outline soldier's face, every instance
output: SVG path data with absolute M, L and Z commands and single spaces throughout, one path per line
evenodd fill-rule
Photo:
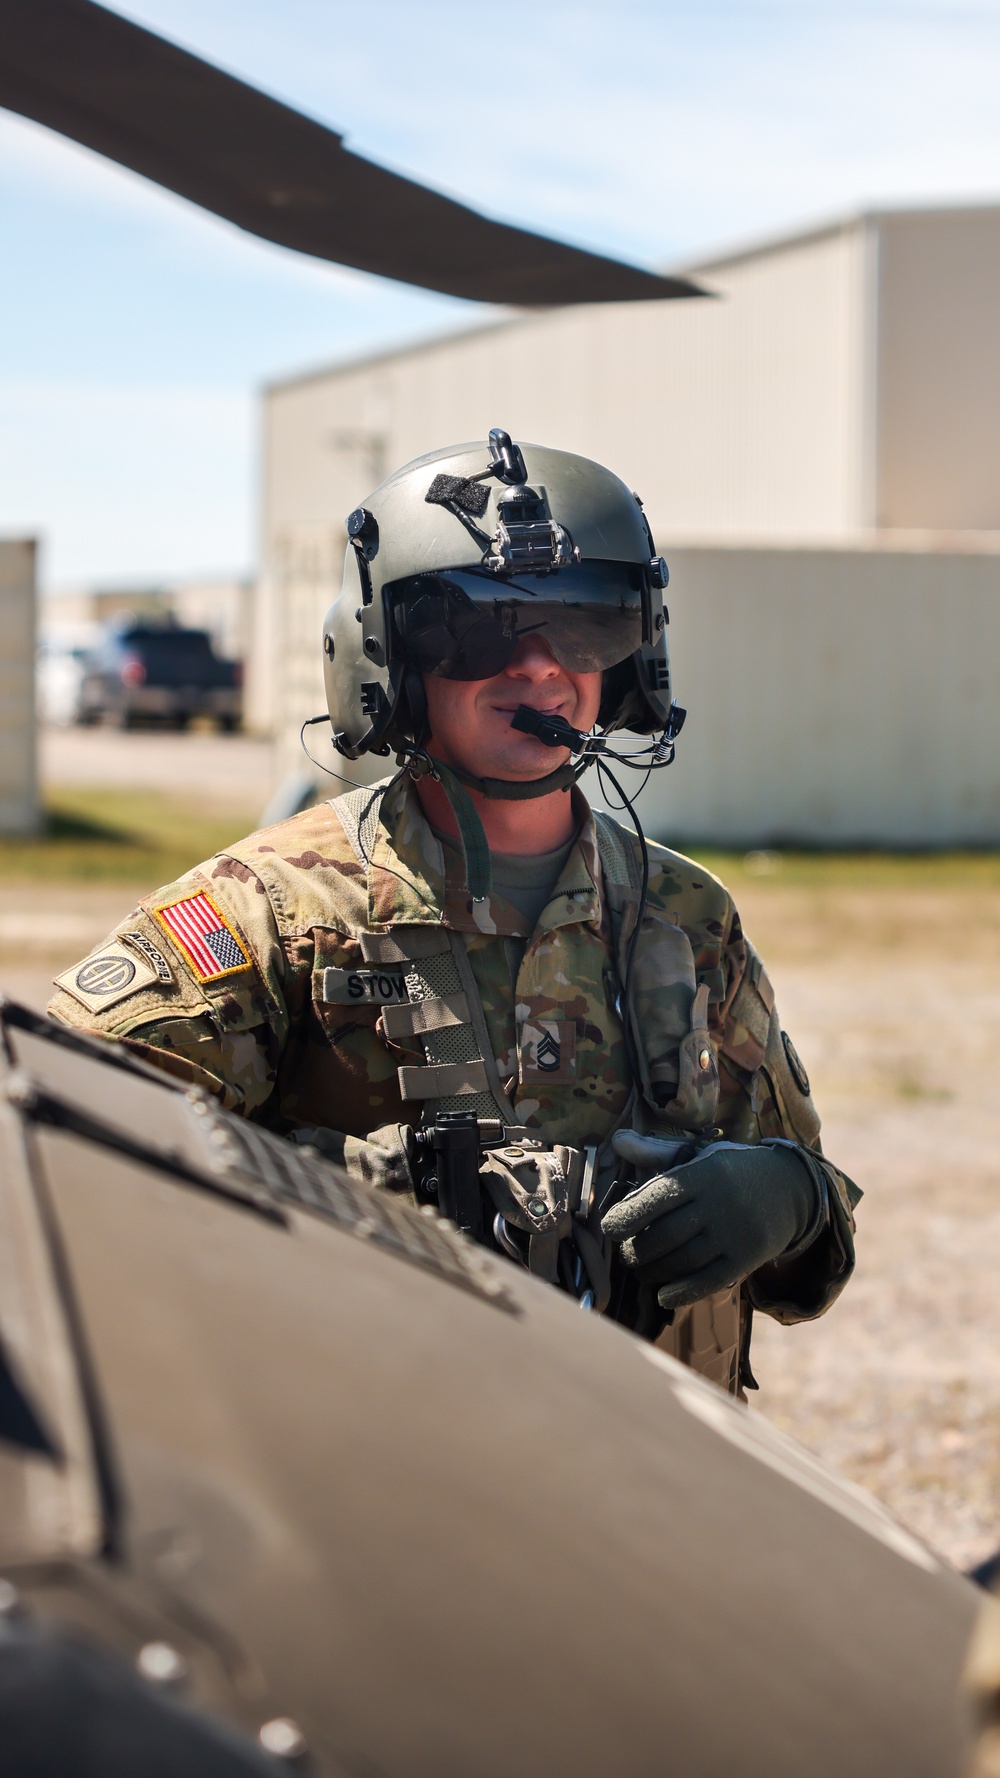
M 430 753 L 475 775 L 531 780 L 554 771 L 569 758 L 568 750 L 548 747 L 535 737 L 511 730 L 511 718 L 521 703 L 546 714 L 560 714 L 575 727 L 587 731 L 596 721 L 601 699 L 602 673 L 571 673 L 558 662 L 546 642 L 530 634 L 522 639 L 504 670 L 490 679 L 474 681 L 449 680 L 429 675 L 424 676 L 431 733 Z

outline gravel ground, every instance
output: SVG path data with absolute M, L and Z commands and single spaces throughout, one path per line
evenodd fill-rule
M 844 1472 L 876 1493 L 937 1550 L 966 1567 L 1000 1547 L 1000 1318 L 996 1309 L 1000 1271 L 1000 1114 L 991 1051 L 1000 1023 L 1000 897 L 931 896 L 847 897 L 848 908 L 818 907 L 808 895 L 761 889 L 741 896 L 745 922 L 766 952 L 784 1021 L 808 1065 L 824 1119 L 824 1147 L 866 1192 L 858 1213 L 858 1271 L 839 1302 L 820 1321 L 787 1331 L 758 1317 L 754 1337 L 754 1367 L 761 1389 L 754 1406 Z M 958 946 L 957 934 L 975 933 L 975 945 Z
M 992 1048 L 1000 1029 L 1000 891 L 890 887 L 868 890 L 793 887 L 779 874 L 742 885 L 738 896 L 745 925 L 766 958 L 784 1020 L 810 1072 L 824 1123 L 824 1146 L 866 1192 L 859 1213 L 859 1269 L 840 1302 L 819 1322 L 786 1331 L 758 1317 L 752 1359 L 761 1388 L 752 1405 L 880 1497 L 939 1552 L 965 1567 L 1000 1547 L 1000 1102 L 995 1083 Z M 32 1004 L 45 1005 L 54 971 L 66 967 L 98 940 L 148 886 L 83 888 L 52 884 L 28 891 L 11 884 L 0 887 L 0 986 Z M 47 740 L 44 758 L 49 778 L 100 783 L 104 753 L 115 759 L 114 780 L 227 785 L 239 802 L 266 763 L 259 744 L 239 737 L 127 736 L 75 732 Z
M 246 734 L 222 735 L 196 729 L 186 733 L 153 730 L 123 732 L 100 728 L 48 727 L 39 731 L 39 773 L 42 783 L 113 786 L 142 786 L 149 789 L 195 796 L 200 803 L 219 807 L 246 806 L 260 812 L 271 790 L 273 749 L 271 743 Z

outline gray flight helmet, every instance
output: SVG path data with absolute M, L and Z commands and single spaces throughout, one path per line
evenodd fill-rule
M 667 583 L 667 564 L 657 555 L 639 497 L 610 471 L 583 456 L 542 446 L 513 443 L 505 431 L 493 429 L 488 444 L 470 443 L 441 449 L 408 463 L 383 482 L 347 519 L 348 543 L 342 591 L 325 616 L 323 635 L 325 685 L 335 747 L 348 758 L 404 747 L 420 739 L 423 694 L 420 674 L 404 656 L 394 611 L 420 577 L 457 572 L 476 577 L 484 600 L 499 602 L 523 589 L 525 600 L 539 598 L 568 612 L 601 610 L 607 623 L 619 607 L 623 576 L 629 575 L 635 647 L 605 673 L 599 723 L 606 732 L 623 726 L 645 735 L 663 731 L 671 718 L 671 688 L 663 591 Z

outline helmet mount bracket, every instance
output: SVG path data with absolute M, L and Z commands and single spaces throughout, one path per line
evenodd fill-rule
M 509 434 L 501 428 L 492 428 L 489 435 L 489 445 L 492 462 L 487 474 L 495 475 L 501 481 L 510 486 L 521 485 L 527 482 L 528 474 L 523 455 L 519 446 L 513 443 Z

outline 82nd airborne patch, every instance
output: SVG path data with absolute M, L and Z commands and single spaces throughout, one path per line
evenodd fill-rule
M 208 983 L 252 968 L 251 960 L 236 933 L 207 893 L 200 891 L 153 910 L 153 914 L 187 962 L 199 983 Z
M 55 978 L 55 982 L 92 1012 L 100 1012 L 142 989 L 147 988 L 159 980 L 156 968 L 118 941 L 113 941 L 91 956 Z

